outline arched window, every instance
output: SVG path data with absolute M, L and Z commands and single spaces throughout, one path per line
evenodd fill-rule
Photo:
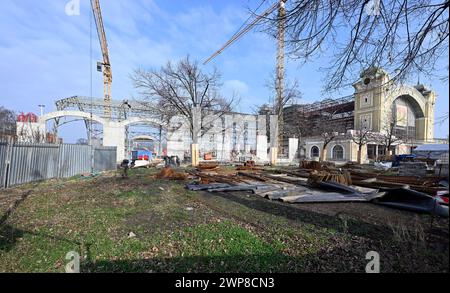
M 403 95 L 394 100 L 392 107 L 392 117 L 390 117 L 395 123 L 394 134 L 399 137 L 409 137 L 414 138 L 416 133 L 415 129 L 416 127 L 415 123 L 417 118 L 424 117 L 421 109 L 417 102 L 410 96 Z
M 342 146 L 338 145 L 337 145 L 333 147 L 332 154 L 332 158 L 338 160 L 340 160 L 344 159 L 344 150 Z
M 318 147 L 317 146 L 313 146 L 311 149 L 311 155 L 312 159 L 314 157 L 319 157 L 320 153 L 320 151 Z

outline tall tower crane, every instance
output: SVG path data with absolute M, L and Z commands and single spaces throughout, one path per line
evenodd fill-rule
M 248 24 L 243 27 L 228 40 L 223 46 L 202 63 L 205 65 L 220 54 L 226 49 L 247 33 L 263 19 L 267 18 L 271 13 L 278 9 L 278 27 L 277 42 L 278 40 L 277 53 L 276 78 L 276 95 L 275 110 L 278 117 L 278 131 L 277 135 L 278 145 L 278 151 L 280 152 L 283 146 L 283 124 L 284 126 L 283 118 L 284 96 L 284 81 L 285 69 L 284 65 L 285 47 L 285 18 L 286 14 L 285 3 L 288 0 L 279 0 L 279 2 L 274 4 Z
M 104 110 L 104 114 L 105 118 L 111 118 L 111 93 L 112 77 L 112 73 L 110 61 L 109 56 L 108 45 L 102 18 L 102 14 L 99 0 L 91 0 L 91 4 L 94 17 L 96 25 L 97 31 L 103 57 L 103 63 L 98 63 L 97 70 L 102 71 L 103 66 L 104 88 L 104 101 L 105 105 Z

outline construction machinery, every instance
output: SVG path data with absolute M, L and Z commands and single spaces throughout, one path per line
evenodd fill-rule
M 279 0 L 279 2 L 275 3 L 261 14 L 256 16 L 250 23 L 244 26 L 236 33 L 218 50 L 202 63 L 205 65 L 224 51 L 228 47 L 230 46 L 247 33 L 262 20 L 265 19 L 278 8 L 278 30 L 277 39 L 278 43 L 277 50 L 276 81 L 275 85 L 276 89 L 276 99 L 274 107 L 275 112 L 278 116 L 277 145 L 272 145 L 273 147 L 277 146 L 279 154 L 283 148 L 284 133 L 283 128 L 283 110 L 285 101 L 284 96 L 284 81 L 285 69 L 284 65 L 285 53 L 285 23 L 286 13 L 285 4 L 287 0 Z
M 101 9 L 99 0 L 91 0 L 91 4 L 94 17 L 96 25 L 97 31 L 103 57 L 103 63 L 99 62 L 97 65 L 97 71 L 103 71 L 104 83 L 104 118 L 111 118 L 111 93 L 112 77 L 112 73 L 110 61 L 109 56 L 108 45 L 104 27 L 103 22 Z

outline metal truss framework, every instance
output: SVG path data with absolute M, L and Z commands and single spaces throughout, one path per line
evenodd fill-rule
M 129 117 L 152 118 L 158 117 L 158 114 L 151 108 L 149 103 L 141 101 L 131 100 L 125 100 L 121 101 L 111 101 L 111 104 L 107 106 L 111 108 L 111 120 L 121 121 L 125 120 Z M 105 118 L 104 113 L 105 103 L 103 99 L 78 96 L 71 97 L 62 99 L 55 102 L 58 111 L 67 110 L 77 110 L 91 113 L 103 118 Z
M 130 100 L 116 101 L 112 101 L 107 105 L 110 110 L 110 117 L 105 117 L 105 112 L 104 110 L 106 105 L 104 100 L 99 98 L 93 98 L 81 96 L 72 96 L 72 97 L 61 99 L 56 101 L 55 104 L 58 111 L 71 110 L 76 110 L 91 113 L 94 115 L 114 121 L 123 121 L 130 117 L 151 118 L 156 118 L 160 116 L 150 107 L 150 103 L 142 101 Z M 89 119 L 84 119 L 88 136 L 91 130 L 95 139 L 101 139 L 102 135 L 102 128 L 100 124 L 93 121 L 91 126 Z M 57 132 L 56 128 L 60 125 L 59 119 L 56 119 L 55 133 Z M 126 130 L 127 136 L 135 134 L 127 128 Z

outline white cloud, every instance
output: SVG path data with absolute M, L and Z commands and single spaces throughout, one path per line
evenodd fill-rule
M 224 82 L 223 87 L 223 92 L 226 94 L 231 95 L 234 93 L 238 95 L 242 96 L 248 93 L 249 91 L 249 87 L 245 82 L 238 80 L 228 80 Z

